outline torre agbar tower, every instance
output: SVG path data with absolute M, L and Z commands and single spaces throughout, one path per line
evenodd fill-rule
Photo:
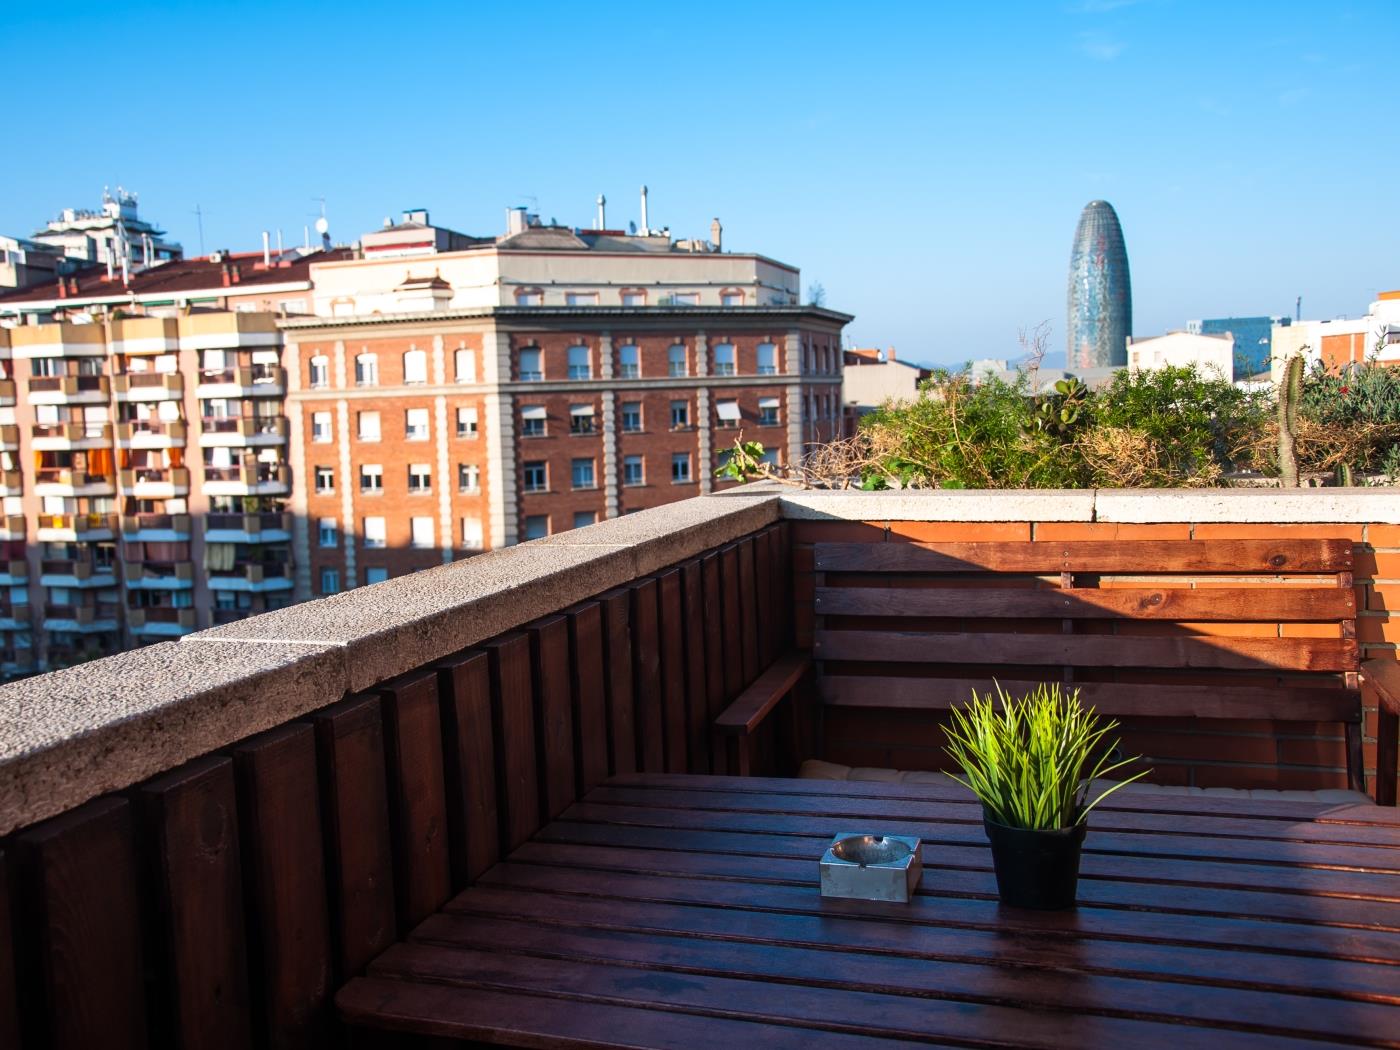
M 1096 199 L 1087 205 L 1080 216 L 1073 243 L 1069 270 L 1067 306 L 1067 368 L 1076 369 L 1127 366 L 1127 342 L 1132 330 L 1132 309 L 1129 267 L 1122 231 L 1117 214 L 1108 202 Z

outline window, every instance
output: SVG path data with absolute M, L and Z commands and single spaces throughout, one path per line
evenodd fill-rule
M 408 469 L 408 493 L 413 494 L 425 494 L 431 492 L 431 466 L 427 464 L 409 464 Z
M 733 307 L 742 306 L 744 301 L 744 297 L 742 292 L 724 292 L 721 296 L 721 305 L 727 307 Z
M 360 490 L 362 494 L 375 495 L 382 493 L 383 487 L 383 469 L 381 465 L 373 464 L 365 464 L 360 467 Z
M 473 464 L 458 464 L 458 487 L 460 492 L 476 492 L 479 488 L 479 480 L 480 474 L 478 465 Z
M 314 388 L 319 387 L 325 387 L 329 385 L 329 358 L 323 355 L 311 357 L 309 368 L 309 385 Z
M 457 383 L 473 383 L 477 382 L 476 367 L 476 356 L 473 350 L 461 347 L 454 352 L 454 378 Z
M 668 348 L 668 376 L 673 377 L 685 377 L 689 375 L 686 347 L 682 345 L 674 345 Z
M 460 518 L 460 544 L 462 548 L 472 550 L 479 550 L 483 548 L 483 534 L 482 523 L 479 518 L 469 516 Z
M 574 458 L 571 465 L 572 485 L 574 489 L 592 489 L 596 487 L 595 476 L 595 464 L 592 458 Z
M 671 297 L 672 305 L 681 306 L 695 306 L 699 305 L 699 293 L 693 292 L 683 292 L 681 293 L 674 293 Z
M 542 305 L 542 292 L 536 289 L 531 290 L 524 290 L 516 292 L 516 303 L 518 306 L 535 307 Z
M 384 548 L 386 544 L 386 538 L 385 517 L 364 517 L 362 530 L 363 536 L 363 547 L 368 548 Z
M 736 374 L 735 365 L 735 347 L 731 344 L 721 343 L 714 346 L 714 376 L 731 376 Z
M 362 353 L 355 358 L 355 381 L 357 386 L 378 386 L 378 366 L 377 355 L 370 353 Z
M 671 401 L 670 407 L 671 429 L 676 430 L 686 429 L 690 426 L 689 415 L 689 401 Z
M 549 518 L 545 515 L 532 515 L 525 518 L 525 537 L 527 541 L 546 537 L 549 533 Z
M 638 402 L 628 402 L 621 405 L 621 430 L 625 433 L 634 433 L 641 432 L 643 428 L 642 417 L 642 404 Z
M 548 488 L 548 473 L 546 461 L 529 461 L 524 464 L 524 482 L 523 487 L 525 492 L 545 492 Z
M 466 407 L 456 409 L 457 431 L 457 438 L 468 438 L 475 439 L 478 435 L 478 416 L 477 409 L 473 407 Z
M 576 435 L 586 435 L 595 433 L 594 407 L 590 404 L 575 404 L 570 406 L 570 433 Z
M 338 570 L 330 568 L 322 568 L 320 574 L 320 594 L 327 595 L 338 593 L 340 589 L 339 574 Z
M 645 484 L 644 475 L 644 457 L 639 455 L 631 455 L 624 458 L 623 482 L 624 486 L 640 486 Z
M 536 405 L 521 406 L 521 437 L 541 437 L 545 435 L 547 414 L 545 406 Z
M 565 297 L 566 305 L 577 307 L 598 306 L 598 296 L 596 292 L 568 292 Z
M 621 305 L 625 307 L 642 307 L 646 305 L 646 294 L 642 291 L 625 291 L 621 293 Z
M 414 548 L 423 549 L 435 546 L 434 535 L 434 518 L 426 516 L 421 517 L 415 516 L 410 519 L 411 531 L 410 545 Z
M 597 513 L 594 511 L 576 511 L 573 516 L 573 527 L 577 529 L 593 525 L 597 522 Z
M 775 397 L 760 397 L 759 402 L 759 426 L 779 426 L 779 399 Z
M 717 427 L 726 429 L 739 427 L 741 416 L 737 400 L 721 400 L 716 403 L 718 420 Z
M 691 483 L 691 458 L 689 453 L 672 453 L 672 481 L 676 484 Z
M 568 370 L 568 379 L 573 380 L 586 380 L 591 378 L 591 355 L 588 347 L 584 346 L 569 347 L 567 352 Z
M 639 348 L 635 345 L 630 345 L 619 346 L 619 377 L 625 379 L 631 379 L 640 377 Z
M 388 569 L 384 567 L 371 567 L 367 566 L 365 569 L 365 585 L 371 585 L 386 581 L 389 577 Z
M 336 518 L 320 518 L 318 525 L 318 546 L 322 548 L 335 548 L 338 544 L 338 526 Z
M 765 342 L 757 345 L 757 372 L 761 375 L 768 375 L 777 374 L 776 351 L 774 344 Z
M 312 442 L 317 443 L 330 443 L 332 439 L 332 414 L 328 412 L 315 412 L 312 416 Z
M 779 466 L 778 449 L 767 449 L 759 457 L 760 461 L 773 467 Z
M 381 440 L 380 415 L 378 411 L 359 411 L 357 415 L 357 429 L 358 439 L 363 442 L 377 442 Z
M 543 380 L 542 361 L 542 352 L 537 348 L 520 349 L 518 357 L 520 381 L 535 382 Z
M 427 359 L 425 351 L 413 349 L 406 352 L 403 356 L 403 383 L 408 384 L 423 384 L 427 382 Z
M 406 421 L 406 440 L 413 441 L 426 441 L 429 437 L 429 410 L 425 408 L 413 408 L 407 410 L 405 415 Z
M 316 466 L 314 473 L 314 484 L 315 492 L 319 494 L 332 494 L 334 490 L 334 475 L 333 468 L 325 466 Z

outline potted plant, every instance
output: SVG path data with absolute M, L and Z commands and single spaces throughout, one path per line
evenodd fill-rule
M 946 731 L 949 753 L 962 772 L 948 774 L 972 791 L 983 804 L 985 830 L 990 840 L 1000 900 L 1006 905 L 1047 910 L 1070 908 L 1075 902 L 1080 855 L 1088 813 L 1110 793 L 1146 774 L 1144 769 L 1092 796 L 1094 782 L 1137 760 L 1116 758 L 1116 743 L 1104 739 L 1119 723 L 1105 720 L 1080 703 L 1078 689 L 1066 695 L 1059 684 L 1042 684 L 1020 699 L 1007 695 L 995 681 L 995 694 L 977 695 L 965 708 L 953 708 Z

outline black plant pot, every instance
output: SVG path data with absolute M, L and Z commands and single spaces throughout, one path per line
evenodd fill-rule
M 1068 829 L 1030 830 L 1010 827 L 984 818 L 984 826 L 991 845 L 1000 901 L 1009 906 L 1041 910 L 1064 910 L 1075 906 L 1081 847 L 1088 827 L 1082 823 Z

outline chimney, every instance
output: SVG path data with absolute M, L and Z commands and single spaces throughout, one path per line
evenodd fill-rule
M 507 208 L 507 236 L 512 236 L 524 232 L 528 225 L 526 209 L 522 206 Z
M 715 217 L 712 221 L 710 231 L 710 238 L 717 251 L 722 250 L 722 226 L 718 217 Z
M 225 260 L 221 265 L 221 282 L 222 286 L 227 287 L 232 284 L 232 280 L 231 265 Z
M 270 236 L 269 231 L 264 230 L 262 233 L 263 249 L 263 265 L 264 269 L 270 269 L 271 263 L 271 259 Z
M 597 208 L 598 206 L 596 230 L 602 231 L 606 229 L 605 209 L 606 203 L 606 199 L 604 195 L 600 193 L 597 199 Z
M 641 231 L 643 236 L 649 235 L 650 229 L 648 219 L 648 191 L 646 185 L 642 185 L 640 189 L 641 225 Z

